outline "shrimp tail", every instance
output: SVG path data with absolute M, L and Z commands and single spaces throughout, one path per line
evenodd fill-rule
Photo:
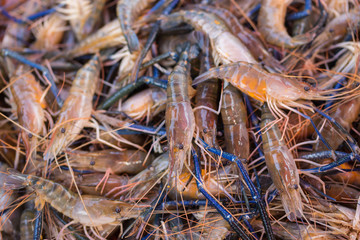
M 296 221 L 296 218 L 301 218 L 303 214 L 302 209 L 302 204 L 301 197 L 299 191 L 296 191 L 291 189 L 290 192 L 283 192 L 285 193 L 281 194 L 281 198 L 283 205 L 285 211 L 289 220 L 292 221 Z M 293 194 L 289 193 L 292 192 L 293 192 Z
M 216 68 L 212 68 L 208 70 L 208 71 L 201 74 L 194 79 L 192 83 L 193 86 L 204 82 L 209 79 L 216 78 L 220 78 L 220 76 L 222 72 L 223 67 L 218 67 Z
M 0 172 L 0 181 L 2 182 L 1 187 L 2 189 L 7 190 L 14 190 L 23 188 L 27 186 L 26 176 L 20 173 L 13 169 L 8 169 L 8 173 L 2 172 Z

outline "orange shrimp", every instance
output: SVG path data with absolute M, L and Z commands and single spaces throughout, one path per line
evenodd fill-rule
M 268 73 L 258 65 L 245 62 L 238 62 L 211 69 L 209 71 L 200 75 L 193 81 L 193 86 L 211 78 L 220 78 L 228 81 L 243 92 L 261 102 L 268 102 L 285 107 L 290 106 L 309 108 L 305 104 L 295 101 L 302 100 L 325 100 L 330 97 L 323 96 L 330 93 L 332 91 L 321 91 L 314 87 L 313 87 L 306 83 L 297 81 L 297 79 L 274 73 Z
M 19 123 L 23 128 L 21 131 L 21 135 L 25 146 L 27 157 L 31 154 L 33 158 L 36 156 L 36 149 L 38 141 L 39 134 L 44 132 L 45 128 L 45 123 L 44 125 L 45 117 L 44 112 L 45 102 L 42 98 L 43 94 L 40 84 L 36 81 L 34 76 L 29 72 L 25 71 L 25 66 L 19 65 L 11 78 L 11 81 L 15 81 L 10 86 L 11 96 L 13 97 L 16 108 Z
M 169 77 L 167 91 L 167 96 L 166 113 L 165 117 L 167 137 L 169 143 L 170 165 L 170 179 L 174 171 L 178 177 L 181 174 L 185 160 L 190 154 L 191 143 L 195 129 L 195 118 L 192 109 L 188 93 L 188 83 L 190 76 L 190 68 L 188 58 L 189 47 L 188 47 L 181 55 L 178 63 L 172 72 Z
M 262 0 L 259 14 L 258 19 L 258 27 L 259 31 L 263 36 L 267 42 L 280 47 L 290 48 L 294 48 L 298 46 L 304 45 L 312 40 L 313 36 L 309 34 L 305 34 L 292 37 L 288 34 L 284 24 L 287 6 L 293 1 L 291 0 Z
M 266 164 L 272 180 L 275 186 L 279 191 L 283 206 L 289 220 L 291 221 L 295 221 L 297 217 L 302 217 L 303 211 L 303 207 L 300 192 L 299 174 L 293 157 L 283 140 L 281 138 L 281 133 L 277 125 L 273 125 L 271 128 L 266 129 L 275 119 L 265 103 L 262 108 L 261 126 L 262 132 L 263 146 Z
M 78 71 L 71 87 L 69 95 L 65 101 L 58 118 L 51 137 L 50 144 L 46 150 L 44 157 L 45 160 L 54 159 L 59 152 L 70 144 L 77 136 L 90 118 L 92 109 L 92 100 L 95 92 L 100 71 L 100 66 L 99 55 L 94 55 L 94 57 Z
M 215 15 L 206 12 L 189 10 L 187 11 L 182 10 L 177 12 L 173 13 L 166 17 L 166 21 L 163 23 L 163 27 L 174 22 L 185 22 L 192 25 L 195 29 L 202 32 L 208 36 L 210 40 L 211 46 L 213 50 L 212 54 L 216 65 L 222 64 L 226 64 L 241 61 L 252 63 L 256 63 L 256 61 L 249 50 L 245 46 L 237 37 L 233 35 L 229 29 L 222 20 Z

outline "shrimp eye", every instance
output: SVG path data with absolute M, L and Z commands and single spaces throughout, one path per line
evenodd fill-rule
M 209 131 L 208 130 L 207 128 L 204 128 L 203 131 L 205 134 Z
M 178 143 L 178 147 L 180 150 L 185 148 L 184 147 L 184 146 L 181 142 L 179 145 Z
M 95 161 L 93 160 L 91 160 L 90 163 L 91 166 L 95 165 Z
M 65 128 L 61 128 L 60 132 L 61 130 L 61 133 L 65 133 Z
M 30 133 L 28 133 L 28 138 L 32 139 L 31 138 L 34 136 Z
M 116 207 L 115 210 L 116 213 L 120 213 L 121 211 L 122 210 L 118 207 Z
M 294 184 L 293 187 L 295 190 L 299 188 L 300 187 L 296 184 Z
M 309 91 L 310 89 L 310 87 L 309 86 L 305 86 L 304 89 L 305 91 Z

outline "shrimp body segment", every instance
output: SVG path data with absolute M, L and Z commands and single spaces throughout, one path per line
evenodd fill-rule
M 206 12 L 200 11 L 186 11 L 182 10 L 172 14 L 167 17 L 167 21 L 171 22 L 174 21 L 178 21 L 185 22 L 192 25 L 195 29 L 202 32 L 208 36 L 210 40 L 211 46 L 213 50 L 213 56 L 215 64 L 219 65 L 220 63 L 225 64 L 241 61 L 252 63 L 256 63 L 256 61 L 249 50 L 246 47 L 236 36 L 232 34 L 230 30 L 222 20 L 215 15 Z
M 25 147 L 27 155 L 31 152 L 35 150 L 38 140 L 33 134 L 38 135 L 43 131 L 45 126 L 44 121 L 45 121 L 45 117 L 43 109 L 45 106 L 45 102 L 41 98 L 43 94 L 40 86 L 33 75 L 29 72 L 25 72 L 23 66 L 20 65 L 15 72 L 11 79 L 15 81 L 10 87 L 12 97 L 13 97 L 16 106 L 18 119 L 20 125 L 24 127 L 27 131 L 22 130 L 22 137 Z
M 48 148 L 44 157 L 45 160 L 52 159 L 65 147 L 71 143 L 77 136 L 79 134 L 86 123 L 90 119 L 92 108 L 92 101 L 97 85 L 97 80 L 99 76 L 100 66 L 99 56 L 96 55 L 78 71 L 71 87 L 69 95 L 64 104 L 61 110 Z
M 131 218 L 138 217 L 140 213 L 140 208 L 135 208 L 131 209 L 132 205 L 119 201 L 108 200 L 108 199 L 102 197 L 89 195 L 82 195 L 81 198 L 74 193 L 69 191 L 60 184 L 51 181 L 37 176 L 21 174 L 14 171 L 11 171 L 6 177 L 7 182 L 11 182 L 15 187 L 19 188 L 22 186 L 27 186 L 31 188 L 36 192 L 38 206 L 36 207 L 41 209 L 45 202 L 49 203 L 54 208 L 58 211 L 77 222 L 85 226 L 100 226 L 106 224 L 117 224 L 121 223 L 120 221 Z
M 300 35 L 292 37 L 288 34 L 284 24 L 285 20 L 287 6 L 293 1 L 291 0 L 262 0 L 261 6 L 258 19 L 258 27 L 261 34 L 263 35 L 267 42 L 280 47 L 290 48 L 294 48 L 302 45 L 307 43 L 312 40 L 312 35 Z
M 294 78 L 289 78 L 279 74 L 267 72 L 259 66 L 245 62 L 237 62 L 215 68 L 212 68 L 207 72 L 200 75 L 193 81 L 193 86 L 211 78 L 218 78 L 226 80 L 246 94 L 262 102 L 265 102 L 271 99 L 281 102 L 285 102 L 290 103 L 300 99 L 309 100 L 317 99 L 321 98 L 321 92 L 307 84 L 299 82 Z
M 272 123 L 275 119 L 266 104 L 263 105 L 262 112 L 261 128 L 264 129 L 262 133 L 264 154 L 267 167 L 274 184 L 280 193 L 280 195 L 284 208 L 289 220 L 292 221 L 296 220 L 296 217 L 301 217 L 303 212 L 302 209 L 302 202 L 299 188 L 300 188 L 298 171 L 292 155 L 283 140 L 281 140 L 281 133 L 277 125 L 273 125 L 272 127 L 266 129 L 266 126 Z

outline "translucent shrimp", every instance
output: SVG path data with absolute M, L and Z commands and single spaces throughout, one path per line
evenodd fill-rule
M 122 152 L 113 150 L 101 150 L 103 151 L 89 152 L 76 151 L 74 152 L 69 152 L 69 159 L 71 166 L 80 170 L 81 169 L 91 170 L 99 172 L 105 172 L 109 169 L 115 174 L 125 173 L 130 174 L 136 174 L 145 169 L 149 163 L 153 160 L 153 156 L 151 154 L 144 164 L 145 157 L 148 155 L 145 152 L 136 150 L 127 150 Z
M 99 20 L 101 12 L 106 0 L 61 0 L 62 5 L 63 4 L 67 6 L 56 10 L 64 15 L 63 20 L 69 20 L 71 26 L 78 40 L 79 41 L 83 40 L 92 30 L 96 22 Z
M 20 222 L 21 220 L 20 227 L 20 239 L 23 240 L 28 240 L 33 239 L 34 235 L 35 226 L 34 223 L 34 219 L 36 219 L 36 211 L 35 209 L 31 209 L 27 208 L 22 212 Z
M 63 35 L 66 29 L 66 21 L 64 21 L 58 14 L 54 14 L 47 17 L 45 17 L 42 21 L 37 24 L 36 24 L 32 30 L 36 39 L 35 43 L 33 45 L 34 48 L 43 50 L 44 49 L 49 50 L 54 49 L 58 43 L 62 40 Z
M 177 64 L 169 77 L 167 91 L 167 96 L 166 113 L 165 117 L 167 137 L 169 145 L 170 163 L 170 177 L 175 172 L 175 176 L 180 176 L 185 161 L 187 157 L 190 157 L 191 143 L 195 128 L 195 118 L 192 109 L 188 93 L 188 89 L 190 74 L 190 68 L 188 58 L 189 45 L 182 53 Z
M 250 153 L 249 138 L 246 126 L 247 118 L 247 113 L 245 105 L 244 105 L 240 91 L 236 89 L 236 88 L 229 84 L 224 90 L 223 94 L 221 110 L 221 114 L 224 126 L 224 131 L 225 143 L 227 152 L 231 153 L 240 158 L 248 159 Z
M 283 205 L 285 211 L 289 220 L 291 221 L 295 221 L 297 217 L 302 217 L 303 211 L 303 207 L 300 192 L 299 174 L 293 157 L 283 140 L 281 138 L 281 133 L 277 125 L 274 125 L 269 128 L 267 128 L 275 119 L 266 104 L 262 108 L 262 115 L 261 124 L 262 132 L 263 146 L 266 164 L 272 180 L 280 195 Z
M 313 87 L 306 83 L 300 82 L 294 78 L 287 77 L 280 74 L 273 73 L 269 73 L 264 70 L 258 65 L 252 64 L 245 62 L 238 62 L 211 69 L 209 71 L 200 75 L 193 80 L 193 86 L 211 78 L 220 78 L 228 81 L 243 92 L 261 102 L 274 102 L 275 104 L 308 108 L 303 104 L 295 101 L 302 99 L 305 100 L 327 99 L 324 95 L 330 93 L 325 91 L 321 91 Z
M 95 53 L 102 49 L 126 44 L 123 32 L 121 30 L 120 25 L 118 20 L 113 20 L 105 25 L 101 28 L 92 34 L 85 38 L 72 48 L 65 54 L 65 57 L 69 55 L 73 57 L 91 53 Z
M 195 11 L 189 10 L 187 11 L 181 10 L 166 17 L 163 27 L 167 27 L 167 24 L 172 24 L 175 22 L 185 22 L 192 25 L 195 29 L 202 32 L 208 36 L 210 40 L 211 46 L 213 50 L 212 54 L 216 65 L 222 64 L 226 64 L 241 61 L 252 63 L 256 63 L 256 61 L 250 52 L 238 38 L 232 34 L 228 28 L 222 20 L 215 15 L 206 12 L 200 11 Z
M 312 40 L 313 36 L 306 34 L 296 36 L 292 37 L 288 34 L 284 24 L 285 20 L 287 6 L 293 1 L 291 0 L 262 0 L 259 14 L 258 19 L 258 27 L 259 31 L 265 39 L 268 42 L 279 47 L 292 48 L 306 44 Z
M 125 36 L 126 42 L 127 42 L 130 53 L 140 50 L 140 46 L 138 38 L 136 34 L 132 28 L 134 21 L 139 17 L 140 13 L 154 2 L 154 0 L 134 0 L 130 1 L 124 0 L 119 0 L 117 4 L 117 15 L 121 25 L 121 28 Z
M 5 189 L 18 189 L 26 186 L 32 188 L 37 193 L 36 202 L 36 209 L 42 209 L 46 201 L 54 208 L 61 213 L 79 223 L 85 226 L 99 226 L 107 224 L 119 224 L 124 220 L 131 218 L 135 218 L 140 215 L 141 209 L 125 202 L 110 200 L 102 197 L 89 195 L 82 195 L 81 198 L 74 193 L 65 189 L 62 185 L 40 177 L 18 173 L 12 170 L 9 174 L 0 173 L 5 176 L 6 181 L 2 184 Z
M 96 55 L 78 71 L 72 84 L 69 95 L 65 101 L 58 118 L 51 137 L 50 143 L 45 153 L 44 158 L 45 160 L 54 159 L 59 152 L 73 141 L 81 131 L 90 118 L 92 109 L 92 101 L 97 85 L 100 69 L 99 55 Z
M 341 125 L 345 130 L 349 132 L 351 128 L 353 122 L 357 119 L 360 112 L 360 97 L 356 97 L 358 98 L 353 99 L 338 106 L 335 111 L 330 116 L 335 119 L 335 121 Z M 329 122 L 327 122 L 320 132 L 321 132 L 322 136 L 326 139 L 332 148 L 336 150 L 340 145 L 347 137 L 343 136 L 334 137 L 339 134 L 334 127 L 333 128 Z M 327 150 L 326 146 L 322 142 L 317 142 L 314 147 L 315 151 L 320 151 Z
M 12 74 L 11 81 L 15 81 L 10 86 L 11 95 L 14 101 L 18 119 L 19 123 L 23 128 L 21 131 L 21 135 L 25 146 L 27 157 L 31 154 L 33 158 L 36 156 L 36 146 L 37 148 L 39 134 L 45 132 L 45 117 L 43 108 L 45 107 L 45 101 L 41 98 L 43 97 L 43 93 L 39 83 L 36 81 L 34 76 L 29 72 L 26 69 L 23 65 L 19 65 L 15 72 Z
M 121 106 L 121 110 L 125 113 L 130 117 L 136 120 L 142 119 L 147 116 L 150 117 L 147 119 L 151 120 L 152 117 L 165 110 L 166 106 L 166 102 L 167 96 L 165 90 L 158 88 L 149 88 L 138 93 L 127 99 Z

